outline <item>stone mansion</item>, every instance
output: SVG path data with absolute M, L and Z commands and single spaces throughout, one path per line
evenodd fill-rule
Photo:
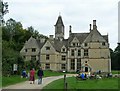
M 90 24 L 90 28 L 88 32 L 89 33 L 73 33 L 72 27 L 70 25 L 69 28 L 69 35 L 68 39 L 65 39 L 64 37 L 64 33 L 65 29 L 64 28 L 64 24 L 60 15 L 55 25 L 55 37 L 52 35 L 50 35 L 48 39 L 40 38 L 42 39 L 36 39 L 32 37 L 30 37 L 28 41 L 27 40 L 20 52 L 23 57 L 24 57 L 25 61 L 34 60 L 39 60 L 43 69 L 44 70 L 63 71 L 74 72 L 78 69 L 82 70 L 80 71 L 90 72 L 90 71 L 94 72 L 100 70 L 106 72 L 111 72 L 111 61 L 110 52 L 109 48 L 108 35 L 101 35 L 97 28 L 96 21 L 97 20 L 93 20 L 93 24 Z

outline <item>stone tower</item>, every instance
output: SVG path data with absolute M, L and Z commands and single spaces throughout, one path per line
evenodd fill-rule
M 58 19 L 55 25 L 55 39 L 58 39 L 63 40 L 64 38 L 64 25 L 62 19 L 63 18 L 59 15 Z

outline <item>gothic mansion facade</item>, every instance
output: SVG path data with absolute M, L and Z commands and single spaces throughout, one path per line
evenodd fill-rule
M 55 39 L 52 34 L 47 40 L 43 38 L 39 39 L 36 39 L 32 37 L 27 41 L 26 42 L 24 46 L 21 50 L 20 52 L 26 61 L 31 60 L 39 60 L 43 69 L 45 70 L 62 71 L 74 72 L 78 69 L 82 71 L 88 72 L 90 71 L 94 72 L 100 70 L 106 72 L 111 72 L 111 62 L 109 46 L 108 39 L 108 35 L 101 35 L 97 28 L 96 21 L 97 20 L 93 20 L 93 25 L 90 24 L 90 28 L 88 33 L 72 33 L 72 28 L 70 25 L 69 30 L 69 35 L 68 39 L 64 39 L 64 26 L 61 15 L 59 16 L 57 21 L 55 25 Z

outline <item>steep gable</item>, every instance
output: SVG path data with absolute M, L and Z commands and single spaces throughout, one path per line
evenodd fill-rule
M 89 34 L 90 33 L 71 33 L 70 38 L 69 36 L 68 41 L 69 45 L 74 38 L 75 37 L 78 39 L 80 44 L 84 43 L 83 42 Z
M 41 53 L 45 54 L 43 53 L 48 54 L 48 53 L 51 54 L 56 52 L 56 51 L 52 43 L 52 41 L 51 43 L 48 39 L 41 49 Z M 47 49 L 47 47 L 50 47 L 50 49 Z
M 25 48 L 26 49 L 36 48 L 38 52 L 39 48 L 40 50 L 38 42 L 37 43 L 36 39 L 31 36 L 28 41 L 25 42 L 27 43 L 25 43 L 23 48 L 22 48 L 20 52 L 23 53 L 25 52 Z
M 79 42 L 79 41 L 76 36 L 75 36 L 71 42 Z
M 85 42 L 87 43 L 92 42 L 106 42 L 106 41 L 97 29 L 94 29 L 90 31 L 90 33 L 84 41 Z
M 36 40 L 36 39 L 31 36 L 27 42 L 25 43 L 25 47 L 28 48 L 35 47 L 39 47 L 39 45 Z

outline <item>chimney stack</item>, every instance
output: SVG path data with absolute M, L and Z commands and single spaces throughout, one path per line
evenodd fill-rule
M 72 31 L 72 26 L 70 24 L 69 29 L 69 37 L 71 35 Z
M 53 35 L 49 35 L 49 39 L 53 40 Z
M 90 32 L 92 29 L 91 28 L 92 24 L 90 24 Z
M 93 29 L 97 29 L 96 22 L 96 20 L 93 20 Z

